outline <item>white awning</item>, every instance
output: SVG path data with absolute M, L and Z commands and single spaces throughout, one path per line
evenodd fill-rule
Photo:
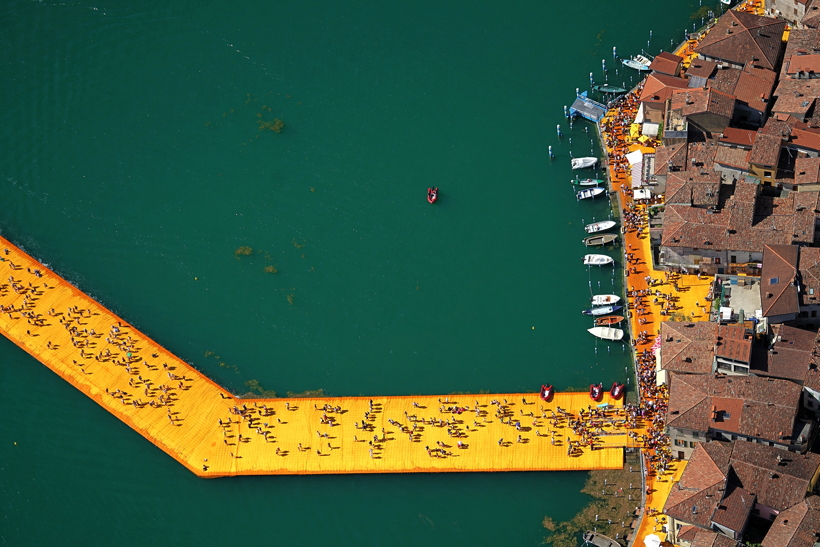
M 626 155 L 626 158 L 630 165 L 633 165 L 638 163 L 642 163 L 643 154 L 640 150 L 636 150 L 631 152 Z
M 644 119 L 644 105 L 645 104 L 641 103 L 638 110 L 635 120 L 635 123 L 643 123 Z
M 635 189 L 633 196 L 635 200 L 646 199 L 651 199 L 652 195 L 651 191 L 648 189 Z
M 642 134 L 646 136 L 653 137 L 657 137 L 659 130 L 659 123 L 645 122 L 642 126 Z
M 732 316 L 733 309 L 730 307 L 720 307 L 720 315 L 722 320 L 731 320 Z

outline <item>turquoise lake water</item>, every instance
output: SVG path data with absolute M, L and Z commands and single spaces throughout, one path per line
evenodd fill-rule
M 635 74 L 613 70 L 612 46 L 622 55 L 658 51 L 680 41 L 699 6 L 692 2 L 392 2 L 139 2 L 123 0 L 104 4 L 24 0 L 1 3 L 0 232 L 179 356 L 238 394 L 251 379 L 280 394 L 320 389 L 333 396 L 536 391 L 543 382 L 563 388 L 626 379 L 629 359 L 620 346 L 597 343 L 585 332 L 590 320 L 580 314 L 592 292 L 621 291 L 612 269 L 589 272 L 581 265 L 583 224 L 609 216 L 607 203 L 577 203 L 570 187 L 569 157 L 595 153 L 593 125 L 564 123 L 562 110 L 593 75 L 602 82 L 601 60 L 606 58 L 610 83 L 636 83 Z M 260 545 L 537 545 L 543 541 L 542 518 L 568 519 L 584 506 L 584 473 L 530 473 L 282 477 L 200 480 L 5 339 L 0 339 L 0 545 Z M 281 134 L 259 127 L 277 117 L 286 124 Z M 439 203 L 426 203 L 426 187 L 440 187 Z M 253 247 L 254 255 L 236 258 L 239 246 Z

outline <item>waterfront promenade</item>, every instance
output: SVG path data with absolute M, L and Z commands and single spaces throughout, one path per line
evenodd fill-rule
M 624 446 L 636 445 L 645 427 L 640 417 L 628 419 L 622 402 L 610 400 L 607 393 L 601 403 L 612 407 L 592 419 L 588 412 L 597 406 L 586 393 L 557 393 L 548 404 L 535 393 L 520 394 L 282 399 L 240 399 L 231 394 L 5 239 L 0 237 L 0 271 L 5 272 L 0 287 L 0 332 L 194 473 L 204 477 L 264 474 L 288 474 L 580 470 L 622 468 Z

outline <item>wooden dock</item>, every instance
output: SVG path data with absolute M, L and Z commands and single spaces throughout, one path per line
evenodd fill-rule
M 623 466 L 623 447 L 634 444 L 627 430 L 616 424 L 623 404 L 605 397 L 601 403 L 610 403 L 612 423 L 605 423 L 593 446 L 576 444 L 580 440 L 567 423 L 595 405 L 586 393 L 557 393 L 548 404 L 533 393 L 521 394 L 293 399 L 241 399 L 234 396 L 4 238 L 0 237 L 0 271 L 8 274 L 0 280 L 0 332 L 46 366 L 196 474 L 203 477 L 268 474 L 303 474 L 570 470 L 613 469 Z

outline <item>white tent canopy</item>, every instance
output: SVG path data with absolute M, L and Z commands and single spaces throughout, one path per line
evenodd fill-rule
M 626 155 L 626 158 L 630 165 L 633 165 L 638 163 L 642 163 L 643 154 L 640 150 L 636 150 L 631 152 Z

